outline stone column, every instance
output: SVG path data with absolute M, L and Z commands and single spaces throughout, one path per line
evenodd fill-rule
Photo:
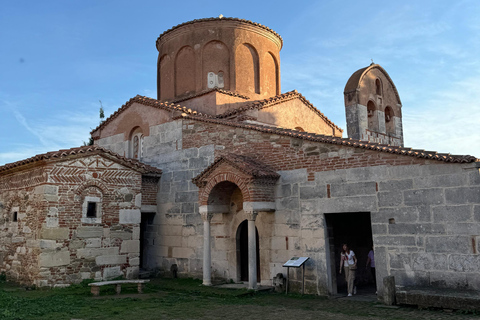
M 211 245 L 210 226 L 210 222 L 214 214 L 205 212 L 201 213 L 204 224 L 204 244 L 203 267 L 203 285 L 208 286 L 212 286 L 211 279 Z
M 256 241 L 256 237 L 255 220 L 258 212 L 253 211 L 247 213 L 248 225 L 248 247 L 249 269 L 249 280 L 248 289 L 257 289 L 257 264 L 256 249 L 257 245 Z

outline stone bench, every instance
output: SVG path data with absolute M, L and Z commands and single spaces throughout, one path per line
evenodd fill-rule
M 119 294 L 121 293 L 121 285 L 124 284 L 137 284 L 138 286 L 138 292 L 141 293 L 143 292 L 143 285 L 151 280 L 115 280 L 113 281 L 106 281 L 90 283 L 88 284 L 91 288 L 91 293 L 95 296 L 99 296 L 100 292 L 100 288 L 101 286 L 110 285 L 115 285 L 116 287 L 116 293 Z

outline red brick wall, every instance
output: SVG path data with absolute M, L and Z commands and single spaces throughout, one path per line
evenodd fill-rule
M 313 180 L 315 172 L 362 167 L 367 167 L 385 165 L 398 165 L 425 164 L 427 160 L 419 158 L 375 151 L 366 149 L 349 147 L 325 143 L 302 140 L 295 138 L 245 129 L 186 119 L 183 124 L 192 129 L 183 131 L 183 148 L 199 147 L 205 145 L 212 144 L 226 146 L 223 150 L 215 150 L 215 157 L 228 153 L 251 156 L 267 164 L 277 171 L 306 168 L 309 174 L 309 180 Z
M 142 185 L 141 189 L 142 193 L 142 205 L 157 205 L 156 200 L 158 189 L 158 185 L 160 178 L 156 177 L 143 177 L 142 180 Z

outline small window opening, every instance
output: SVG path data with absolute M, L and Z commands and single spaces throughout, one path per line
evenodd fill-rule
M 375 83 L 376 89 L 376 93 L 377 95 L 381 95 L 381 83 L 379 79 L 376 79 Z
M 13 212 L 12 219 L 13 222 L 17 222 L 18 220 L 18 212 L 14 211 L 16 212 Z
M 86 217 L 89 218 L 96 218 L 97 216 L 97 203 L 95 202 L 88 202 L 87 206 L 87 210 Z

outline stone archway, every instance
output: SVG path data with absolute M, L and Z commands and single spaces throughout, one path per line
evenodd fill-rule
M 236 263 L 237 267 L 237 278 L 241 281 L 249 281 L 249 265 L 248 236 L 248 220 L 244 220 L 237 228 L 236 237 L 236 255 L 237 259 Z M 260 244 L 258 230 L 259 229 L 255 228 L 256 246 L 256 258 L 257 278 L 257 282 L 261 282 L 260 263 Z
M 248 289 L 257 289 L 257 245 L 255 221 L 259 211 L 275 211 L 274 186 L 280 176 L 266 165 L 251 158 L 244 156 L 229 154 L 219 158 L 191 181 L 199 187 L 199 211 L 204 221 L 204 246 L 203 269 L 203 285 L 211 285 L 211 269 L 212 263 L 211 256 L 211 231 L 210 224 L 214 214 L 224 214 L 230 212 L 230 204 L 229 200 L 235 187 L 239 188 L 243 197 L 242 210 L 247 220 L 248 232 Z

